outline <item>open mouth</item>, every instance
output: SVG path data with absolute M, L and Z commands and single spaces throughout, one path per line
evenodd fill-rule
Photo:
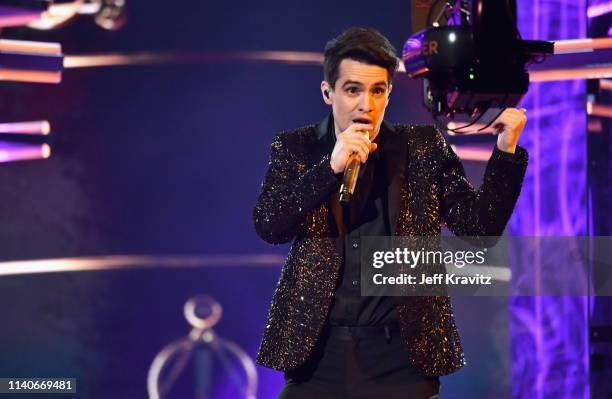
M 365 118 L 359 117 L 361 118 L 357 118 L 353 119 L 354 124 L 355 123 L 370 124 L 372 123 L 372 121 L 366 118 Z

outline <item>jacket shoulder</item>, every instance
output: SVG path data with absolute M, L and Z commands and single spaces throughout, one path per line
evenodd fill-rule
M 313 141 L 314 138 L 316 138 L 316 124 L 310 124 L 302 127 L 286 130 L 279 133 L 274 137 L 273 143 L 276 143 L 290 147 L 303 145 Z
M 393 126 L 397 134 L 405 137 L 409 144 L 427 147 L 434 149 L 434 148 L 443 149 L 446 147 L 447 143 L 443 133 L 438 127 L 432 124 L 394 124 Z

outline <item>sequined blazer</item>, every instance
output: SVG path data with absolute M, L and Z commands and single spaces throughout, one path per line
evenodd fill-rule
M 257 359 L 258 364 L 281 371 L 293 370 L 304 363 L 313 349 L 324 327 L 333 299 L 341 265 L 341 257 L 331 237 L 338 234 L 331 213 L 330 198 L 338 192 L 341 182 L 330 167 L 331 146 L 326 138 L 328 124 L 333 123 L 329 116 L 320 123 L 281 133 L 273 139 L 269 164 L 253 214 L 256 233 L 265 241 L 275 244 L 293 241 L 274 293 Z M 476 191 L 466 178 L 461 162 L 441 133 L 433 126 L 382 123 L 380 135 L 384 134 L 383 156 L 386 160 L 388 178 L 388 217 L 395 236 L 438 236 L 443 222 L 457 236 L 497 236 L 502 234 L 519 195 L 528 160 L 527 152 L 518 145 L 515 154 L 504 153 L 495 148 L 487 165 L 482 186 Z M 454 372 L 466 364 L 449 297 L 442 296 L 414 297 L 399 297 L 397 303 L 402 339 L 408 360 L 425 376 L 439 376 Z

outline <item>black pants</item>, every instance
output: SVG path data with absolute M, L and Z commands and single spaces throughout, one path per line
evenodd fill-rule
M 333 327 L 328 326 L 309 358 L 302 366 L 285 374 L 285 384 L 277 399 L 395 399 L 438 399 L 439 379 L 435 377 L 426 377 L 421 375 L 410 365 L 407 353 L 401 345 L 398 326 L 373 328 Z

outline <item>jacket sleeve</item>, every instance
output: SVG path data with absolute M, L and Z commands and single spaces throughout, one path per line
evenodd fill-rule
M 442 133 L 438 131 L 438 138 L 442 143 L 443 160 L 441 177 L 442 197 L 442 216 L 446 226 L 457 236 L 501 236 L 512 213 L 519 196 L 528 161 L 528 152 L 518 145 L 514 154 L 504 152 L 495 147 L 487 165 L 482 185 L 478 190 L 474 189 L 467 179 L 462 165 L 457 155 L 443 137 Z
M 303 148 L 297 144 L 291 145 L 290 135 L 283 134 L 275 136 L 272 143 L 269 164 L 253 214 L 255 229 L 258 235 L 267 242 L 274 244 L 279 244 L 291 241 L 297 234 L 301 223 L 305 222 L 308 213 L 315 209 L 335 191 L 341 185 L 341 177 L 334 174 L 330 164 L 330 154 L 325 155 L 322 159 L 309 168 L 306 167 L 306 155 Z

